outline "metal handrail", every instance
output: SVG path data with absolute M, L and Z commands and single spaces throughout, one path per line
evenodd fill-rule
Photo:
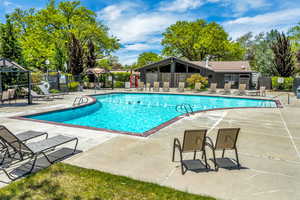
M 88 102 L 88 98 L 84 96 L 79 97 L 78 95 L 74 100 L 73 102 L 73 106 L 76 106 L 87 103 Z M 77 104 L 77 100 L 79 100 L 78 102 Z
M 191 105 L 189 104 L 180 104 L 182 105 L 177 105 L 175 108 L 177 112 L 183 113 L 184 113 L 184 112 L 182 112 L 183 108 L 185 111 L 185 113 L 185 114 L 189 116 L 190 113 L 193 114 L 194 112 Z M 189 111 L 190 109 L 190 112 Z

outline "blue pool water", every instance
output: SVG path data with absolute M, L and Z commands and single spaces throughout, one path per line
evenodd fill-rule
M 246 107 L 276 107 L 276 102 L 269 100 L 248 99 L 205 96 L 182 95 L 162 94 L 139 94 L 117 93 L 115 94 L 110 94 L 94 96 L 98 101 L 94 104 L 79 108 L 48 113 L 37 115 L 27 116 L 27 118 L 63 123 L 68 124 L 86 126 L 134 133 L 141 134 L 169 120 L 182 114 L 176 110 L 176 106 L 184 103 L 191 105 L 194 111 L 206 110 L 210 109 L 221 108 Z

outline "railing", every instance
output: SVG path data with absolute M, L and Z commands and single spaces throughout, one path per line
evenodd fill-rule
M 73 106 L 78 106 L 82 104 L 88 103 L 88 98 L 84 96 L 77 96 L 74 100 L 73 102 Z
M 175 108 L 177 112 L 181 113 L 185 113 L 188 117 L 189 115 L 194 113 L 192 106 L 189 104 L 180 104 L 182 105 L 177 105 Z

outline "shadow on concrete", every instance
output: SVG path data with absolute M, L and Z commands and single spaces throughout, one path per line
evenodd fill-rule
M 211 169 L 210 165 L 208 163 L 208 167 L 206 168 L 204 161 L 197 159 L 195 160 L 184 160 L 182 161 L 184 165 L 186 168 L 185 172 L 184 173 L 187 171 L 192 171 L 197 173 L 213 171 L 215 170 Z
M 233 170 L 248 169 L 247 167 L 240 166 L 240 167 L 239 169 L 236 161 L 237 160 L 230 159 L 232 158 L 225 157 L 223 158 L 216 158 L 216 163 L 219 169 L 220 168 L 221 168 L 229 170 Z M 213 162 L 214 162 L 213 159 L 209 159 Z
M 62 148 L 47 154 L 48 157 L 51 162 L 59 162 L 82 152 L 83 151 L 77 150 L 74 152 L 74 149 L 68 148 Z M 14 166 L 10 166 L 9 175 L 17 179 L 21 178 L 27 175 L 31 168 L 33 163 L 32 159 L 24 163 L 20 164 L 17 163 L 13 165 L 17 166 L 14 169 Z M 44 156 L 40 156 L 37 160 L 33 169 L 31 173 L 35 173 L 50 166 L 51 165 Z M 5 165 L 1 165 L 2 168 L 5 168 Z
M 33 103 L 29 105 L 30 104 L 23 102 L 25 103 L 21 102 L 23 103 L 11 103 L 10 104 L 8 103 L 2 104 L 1 103 L 0 108 L 11 107 L 25 107 L 34 105 L 38 105 L 41 103 Z

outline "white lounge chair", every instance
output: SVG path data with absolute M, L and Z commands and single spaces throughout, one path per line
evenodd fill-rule
M 179 82 L 178 88 L 177 91 L 180 92 L 184 92 L 185 84 L 184 82 Z
M 159 86 L 159 82 L 154 82 L 153 91 L 155 92 L 159 92 L 160 88 Z
M 216 93 L 217 91 L 217 83 L 211 83 L 210 85 L 209 92 L 212 93 Z
M 170 85 L 169 82 L 164 82 L 163 87 L 163 92 L 169 92 L 170 89 L 169 86 Z

